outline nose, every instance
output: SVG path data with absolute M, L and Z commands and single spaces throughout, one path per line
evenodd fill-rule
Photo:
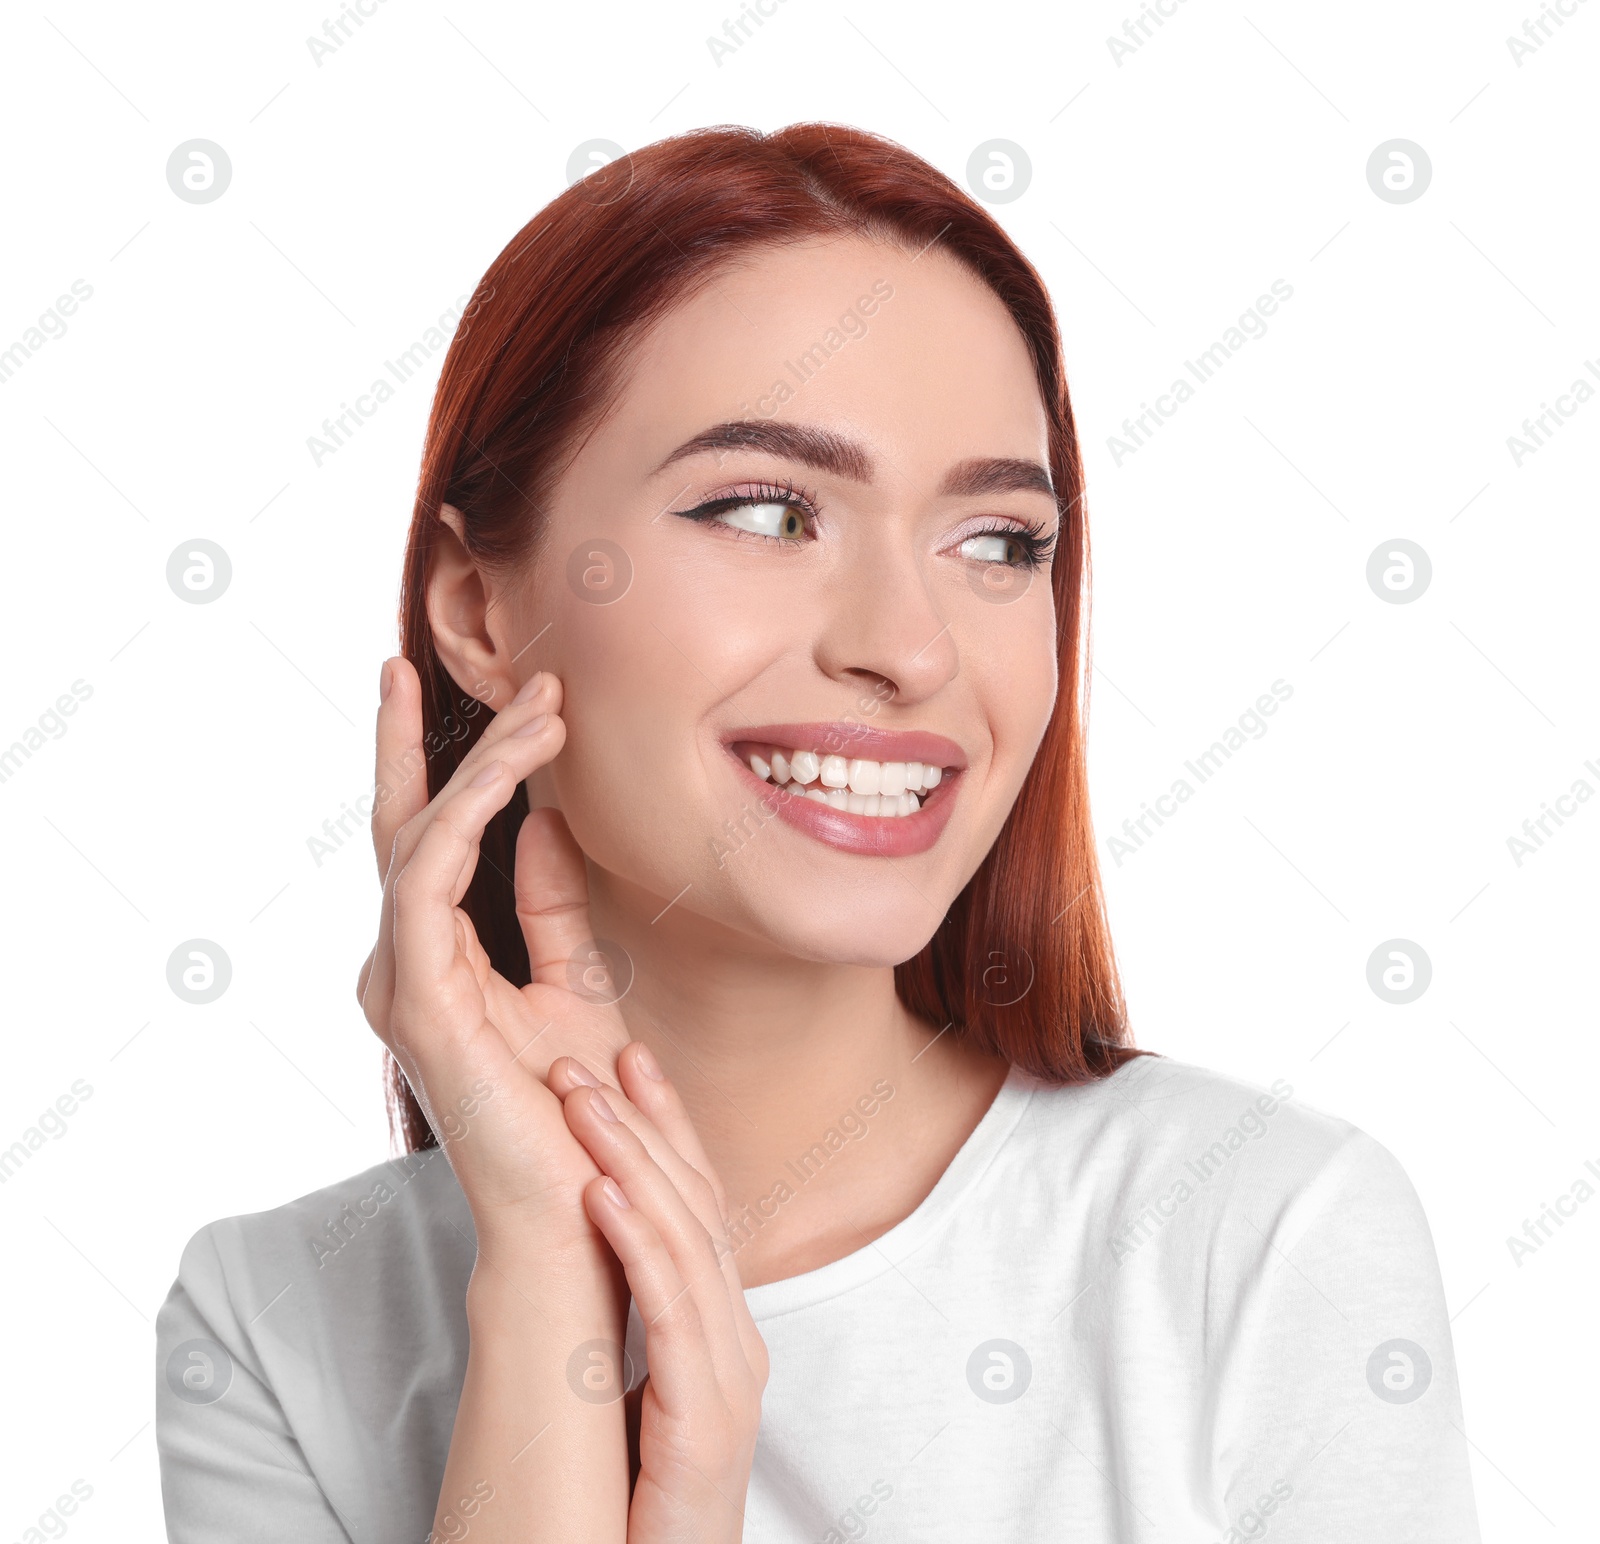
M 908 704 L 926 700 L 959 675 L 959 653 L 948 617 L 942 615 L 909 542 L 894 539 L 897 523 L 886 519 L 877 528 L 870 550 L 852 554 L 852 563 L 827 588 L 829 603 L 814 651 L 817 665 L 828 677 L 858 685 L 883 698 L 886 683 L 890 700 Z

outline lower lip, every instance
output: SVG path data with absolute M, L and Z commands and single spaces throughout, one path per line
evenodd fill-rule
M 843 812 L 791 790 L 799 785 L 780 785 L 760 779 L 742 759 L 734 758 L 745 781 L 756 789 L 783 822 L 823 843 L 846 852 L 879 857 L 898 857 L 919 854 L 935 845 L 953 810 L 955 788 L 964 773 L 947 773 L 938 785 L 927 793 L 922 808 L 914 814 L 897 817 L 876 817 Z

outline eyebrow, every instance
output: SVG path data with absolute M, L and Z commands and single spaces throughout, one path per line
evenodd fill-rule
M 654 471 L 658 473 L 678 461 L 703 453 L 741 449 L 763 451 L 859 482 L 870 482 L 874 468 L 872 459 L 857 441 L 815 426 L 792 422 L 740 420 L 717 424 L 691 437 L 668 455 Z M 977 496 L 1019 491 L 1041 492 L 1055 499 L 1055 491 L 1049 470 L 1041 463 L 1018 458 L 978 457 L 961 461 L 947 472 L 938 492 L 953 496 Z
M 1054 498 L 1055 492 L 1049 471 L 1041 463 L 1015 458 L 972 458 L 957 464 L 947 473 L 940 490 L 942 494 L 962 496 L 994 494 L 1018 491 L 1037 491 Z

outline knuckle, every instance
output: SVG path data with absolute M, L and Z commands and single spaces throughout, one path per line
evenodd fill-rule
M 403 822 L 396 830 L 391 847 L 391 862 L 399 859 L 415 847 L 427 825 L 429 816 L 428 808 L 425 808 Z
M 720 1279 L 721 1267 L 721 1252 L 714 1236 L 701 1225 L 693 1229 L 693 1248 L 703 1256 L 708 1278 L 715 1277 Z
M 686 1197 L 692 1209 L 700 1216 L 710 1215 L 720 1218 L 726 1217 L 725 1198 L 719 1185 L 714 1184 L 696 1169 L 686 1183 L 690 1194 Z
M 742 1388 L 730 1399 L 730 1411 L 735 1431 L 740 1436 L 759 1424 L 761 1409 L 760 1393 L 753 1386 L 747 1389 Z
M 375 995 L 370 993 L 363 996 L 361 1005 L 364 1018 L 375 1035 L 393 1052 L 396 1044 L 389 1015 L 375 999 Z
M 451 971 L 442 978 L 416 983 L 413 994 L 408 1005 L 408 1017 L 421 1028 L 428 1027 L 446 1028 L 455 1024 L 462 1016 L 466 1006 L 463 985 L 455 972 Z
M 409 862 L 398 874 L 394 883 L 394 903 L 397 914 L 403 909 L 412 907 L 425 899 L 426 880 L 422 872 Z
M 702 1337 L 704 1333 L 703 1321 L 692 1293 L 684 1289 L 680 1294 L 658 1317 L 657 1324 L 675 1337 L 692 1340 Z

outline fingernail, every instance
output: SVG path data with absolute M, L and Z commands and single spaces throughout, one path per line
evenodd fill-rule
M 646 1076 L 657 1081 L 664 1081 L 664 1074 L 657 1060 L 648 1047 L 641 1043 L 634 1056 L 638 1070 Z
M 519 690 L 513 699 L 514 703 L 522 703 L 532 700 L 542 688 L 544 681 L 544 672 L 535 672 Z
M 391 689 L 393 672 L 391 663 L 386 659 L 380 671 L 380 702 L 385 701 Z
M 600 1118 L 611 1123 L 617 1123 L 617 1117 L 609 1104 L 598 1089 L 594 1089 L 589 1096 L 591 1106 Z
M 595 1088 L 599 1086 L 597 1080 L 582 1063 L 574 1059 L 568 1058 L 569 1076 L 576 1082 L 586 1087 Z
M 469 787 L 481 787 L 489 784 L 496 780 L 504 769 L 504 763 L 494 761 L 487 766 L 470 782 Z
M 603 1182 L 603 1190 L 609 1202 L 619 1209 L 631 1209 L 631 1204 L 613 1180 L 608 1177 Z
M 548 722 L 549 717 L 548 713 L 541 713 L 513 732 L 512 737 L 526 737 L 540 732 Z

